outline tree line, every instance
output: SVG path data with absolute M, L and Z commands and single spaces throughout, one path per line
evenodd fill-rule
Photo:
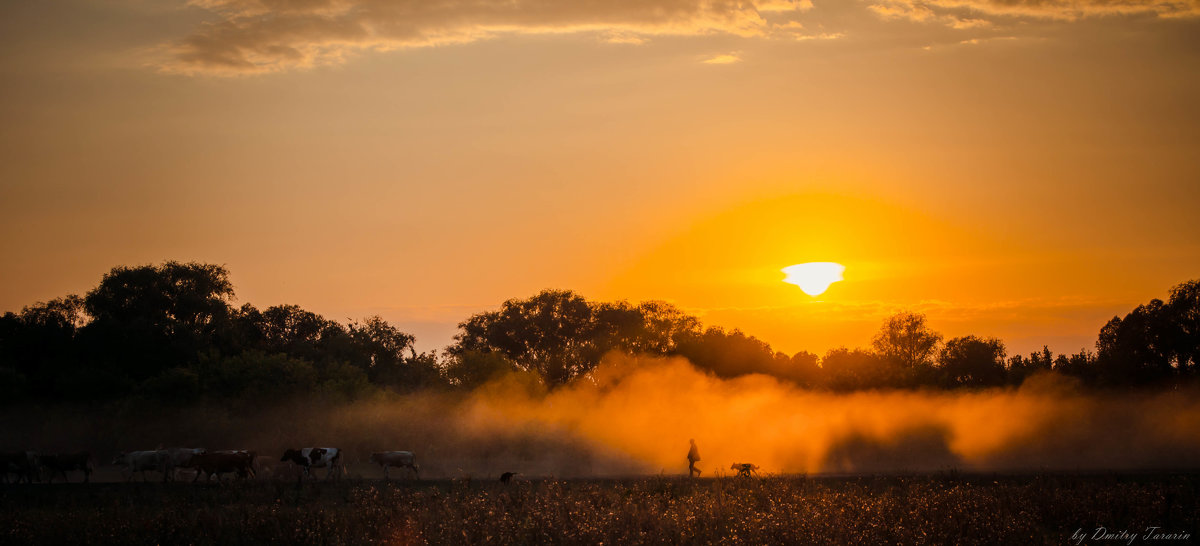
M 472 389 L 502 374 L 519 373 L 548 389 L 586 380 L 607 353 L 685 357 L 701 370 L 725 378 L 757 373 L 770 375 L 806 388 L 835 390 L 987 387 L 1019 384 L 1034 373 L 1057 373 L 1077 378 L 1085 384 L 1106 387 L 1166 385 L 1195 380 L 1200 352 L 1200 279 L 1174 286 L 1167 301 L 1156 299 L 1108 322 L 1099 332 L 1096 350 L 1056 355 L 1047 348 L 1029 355 L 1008 355 L 1002 340 L 971 335 L 946 339 L 929 327 L 924 315 L 902 312 L 886 319 L 868 348 L 836 348 L 821 357 L 805 350 L 790 356 L 741 331 L 703 326 L 698 318 L 664 302 L 592 302 L 569 290 L 547 290 L 526 299 L 509 299 L 497 310 L 475 314 L 461 323 L 453 344 L 442 351 L 417 353 L 413 337 L 378 317 L 339 323 L 291 304 L 259 309 L 250 304 L 233 306 L 234 291 L 225 267 L 209 264 L 168 262 L 158 265 L 113 268 L 86 296 L 70 295 L 0 315 L 0 397 L 8 401 L 93 401 L 136 397 L 175 403 L 229 399 L 273 400 L 304 393 L 351 398 L 385 390 L 399 392 L 434 389 Z

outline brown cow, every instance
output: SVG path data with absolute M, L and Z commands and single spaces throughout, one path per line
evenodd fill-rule
M 76 453 L 38 456 L 36 460 L 39 466 L 47 472 L 48 482 L 52 483 L 57 475 L 61 474 L 65 482 L 69 482 L 68 471 L 82 471 L 84 476 L 83 483 L 89 483 L 91 474 L 95 468 L 95 460 L 88 451 Z

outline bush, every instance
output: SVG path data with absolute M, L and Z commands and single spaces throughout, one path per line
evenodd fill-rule
M 201 392 L 200 376 L 193 370 L 176 367 L 166 370 L 161 374 L 143 382 L 139 390 L 143 395 L 156 400 L 183 403 L 190 403 L 198 399 Z
M 493 379 L 518 369 L 511 360 L 499 353 L 475 351 L 465 351 L 457 355 L 450 361 L 446 371 L 447 377 L 452 381 L 454 385 L 468 389 L 473 389 Z
M 323 393 L 347 400 L 357 398 L 371 390 L 372 386 L 365 372 L 359 368 L 343 362 L 334 362 L 321 367 L 319 374 L 320 381 L 319 390 Z
M 287 395 L 314 389 L 318 383 L 318 374 L 311 363 L 282 354 L 267 354 L 257 351 L 250 351 L 238 355 L 201 363 L 198 368 L 205 394 L 218 397 L 240 397 L 250 394 L 272 398 L 281 398 Z
M 28 380 L 23 374 L 11 368 L 0 367 L 0 404 L 16 402 L 24 398 L 28 395 Z

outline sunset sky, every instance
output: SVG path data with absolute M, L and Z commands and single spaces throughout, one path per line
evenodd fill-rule
M 296 304 L 337 320 L 377 314 L 417 335 L 422 350 L 446 345 L 460 319 L 545 288 L 567 288 L 594 300 L 666 300 L 702 317 L 706 324 L 740 328 L 787 352 L 867 345 L 885 316 L 899 310 L 923 311 L 942 334 L 1000 336 L 1012 354 L 1049 346 L 1060 353 L 1091 346 L 1104 322 L 1200 273 L 1200 0 L 812 0 L 447 1 L 443 0 L 38 0 L 0 5 L 0 312 L 92 288 L 112 266 L 195 260 L 228 266 L 241 304 Z M 815 261 L 843 263 L 845 279 L 815 298 L 782 281 L 784 266 Z

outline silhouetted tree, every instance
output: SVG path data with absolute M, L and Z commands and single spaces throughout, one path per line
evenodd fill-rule
M 213 347 L 217 329 L 223 325 L 230 311 L 228 302 L 234 294 L 225 267 L 208 264 L 167 262 L 160 266 L 117 267 L 104 276 L 99 286 L 88 293 L 84 300 L 84 307 L 93 320 L 80 331 L 84 351 L 93 362 L 92 372 L 104 376 L 126 376 L 137 383 L 170 368 L 190 363 Z
M 365 369 L 369 378 L 374 382 L 388 384 L 402 384 L 406 365 L 408 360 L 415 360 L 417 356 L 414 347 L 415 337 L 402 331 L 377 316 L 372 316 L 361 322 L 351 322 L 348 326 L 349 334 L 355 345 L 355 352 L 359 360 L 358 364 Z
M 317 314 L 303 309 L 295 305 L 277 305 L 268 308 L 262 312 L 260 326 L 264 344 L 262 348 L 269 353 L 283 353 L 313 361 L 318 360 L 322 353 L 322 344 L 328 342 L 331 338 L 347 334 L 339 325 Z
M 1037 373 L 1050 371 L 1052 368 L 1053 356 L 1048 346 L 1044 346 L 1042 351 L 1032 352 L 1027 358 L 1018 354 L 1009 358 L 1007 368 L 1007 379 L 1010 384 L 1019 385 L 1028 377 Z
M 589 372 L 599 361 L 599 351 L 592 343 L 597 337 L 592 307 L 585 299 L 571 291 L 547 290 L 525 300 L 507 300 L 499 311 L 480 313 L 459 324 L 460 331 L 450 353 L 456 354 L 466 351 L 497 352 L 508 358 L 522 369 L 536 371 L 552 386 L 562 385 Z
M 546 290 L 526 300 L 509 300 L 497 311 L 477 314 L 460 324 L 455 344 L 447 350 L 452 359 L 469 352 L 501 354 L 521 370 L 536 372 L 550 387 L 560 386 L 588 374 L 608 351 L 618 351 L 630 354 L 664 355 L 680 351 L 682 340 L 699 336 L 699 321 L 664 302 L 646 302 L 634 307 L 625 302 L 593 303 L 570 291 Z
M 819 358 L 816 354 L 805 351 L 800 351 L 789 357 L 782 353 L 776 353 L 773 366 L 767 373 L 780 378 L 788 380 L 802 387 L 813 388 L 821 386 L 822 382 L 821 374 L 822 370 L 818 363 Z
M 1139 306 L 1123 318 L 1114 317 L 1100 331 L 1097 343 L 1097 378 L 1100 383 L 1108 385 L 1120 385 L 1143 384 L 1162 381 L 1172 376 L 1176 370 L 1172 363 L 1173 352 L 1170 341 L 1171 319 L 1162 300 L 1155 299 L 1147 304 Z
M 688 315 L 672 305 L 659 301 L 643 302 L 635 307 L 621 300 L 621 302 L 592 304 L 595 323 L 596 347 L 599 351 L 619 350 L 632 354 L 649 354 L 666 355 L 676 350 L 678 339 L 700 333 L 700 323 L 696 317 Z
M 1098 372 L 1096 356 L 1086 349 L 1081 349 L 1078 353 L 1071 355 L 1060 354 L 1054 359 L 1053 366 L 1053 370 L 1064 375 L 1078 378 L 1089 384 L 1096 381 Z
M 675 354 L 685 357 L 699 369 L 709 371 L 720 377 L 726 378 L 755 373 L 771 374 L 777 367 L 775 353 L 768 344 L 752 336 L 748 336 L 736 329 L 728 332 L 718 327 L 710 327 L 701 334 L 687 334 L 680 337 Z
M 224 267 L 210 264 L 171 262 L 158 266 L 118 267 L 106 274 L 97 288 L 89 292 L 84 302 L 88 313 L 98 322 L 108 322 L 120 324 L 142 324 L 168 335 L 202 332 L 229 313 L 228 301 L 234 294 L 232 285 L 228 279 L 228 272 Z
M 939 368 L 948 386 L 998 386 L 1005 382 L 1005 347 L 998 338 L 981 338 L 974 336 L 966 336 L 952 339 L 946 342 L 939 355 Z
M 887 319 L 873 340 L 873 346 L 880 355 L 895 362 L 903 368 L 914 369 L 919 366 L 931 364 L 933 356 L 941 339 L 940 335 L 929 329 L 926 323 L 926 317 L 922 314 L 903 312 L 892 316 Z

